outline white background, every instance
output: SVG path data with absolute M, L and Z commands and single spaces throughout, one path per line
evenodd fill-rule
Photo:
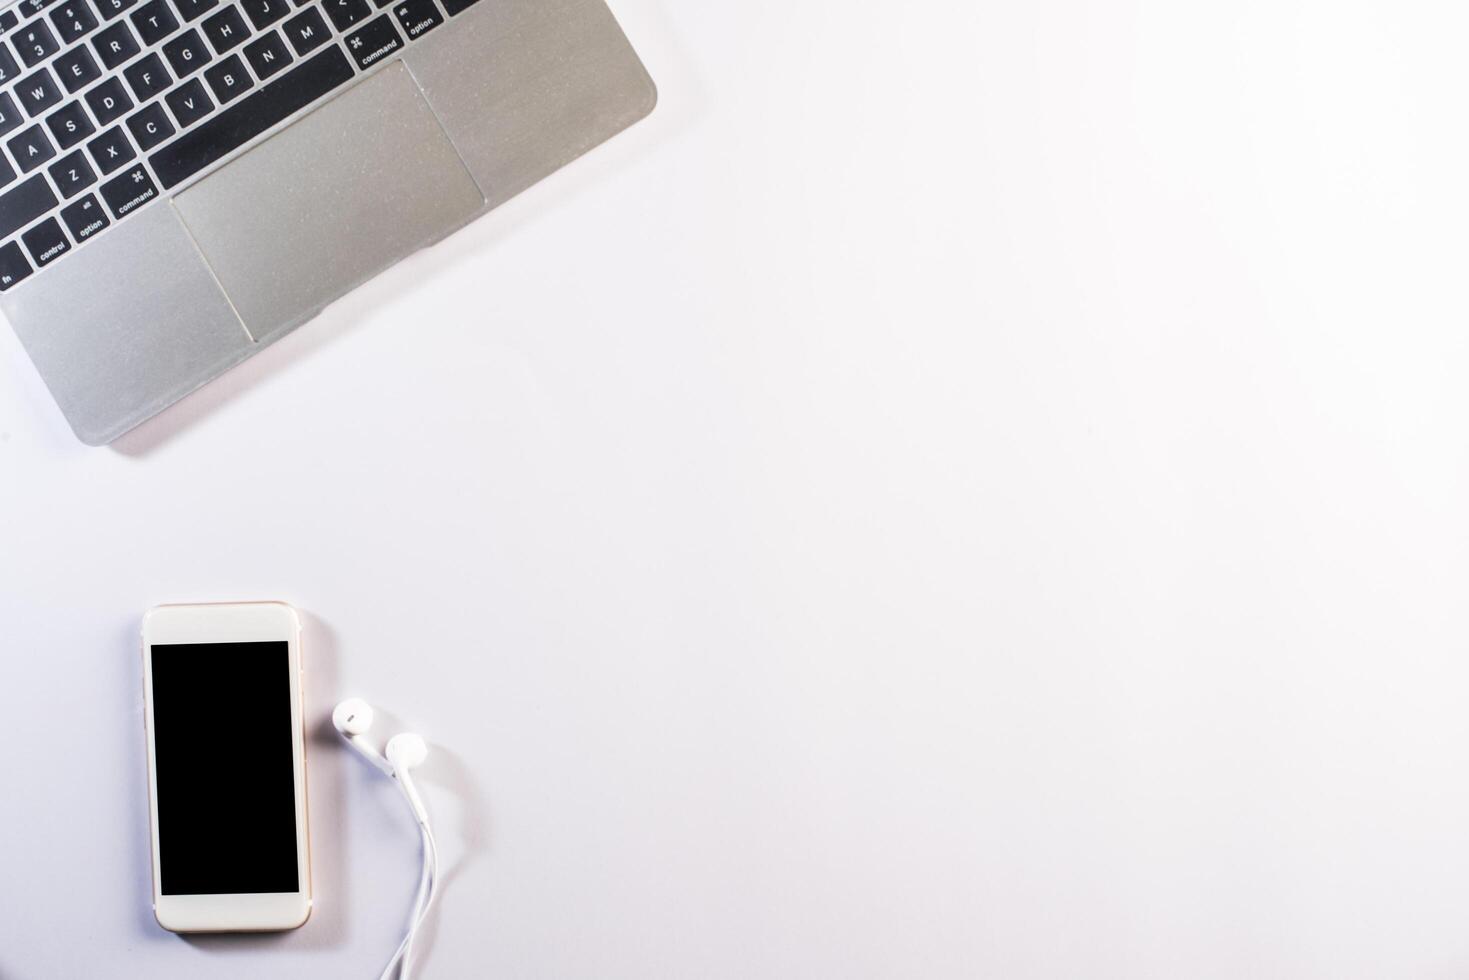
M 452 869 L 423 970 L 427 978 L 1401 978 L 1449 978 L 1469 973 L 1469 297 L 1466 10 L 1451 3 L 1338 0 L 940 2 L 615 0 L 614 7 L 663 92 L 654 117 L 435 249 L 412 258 L 228 377 L 107 450 L 76 444 L 11 333 L 0 330 L 0 977 L 374 978 L 398 937 L 416 878 L 416 839 L 392 788 L 320 732 L 333 701 L 350 692 L 378 702 L 434 744 L 423 778 Z M 285 937 L 178 939 L 150 921 L 137 623 L 152 603 L 286 598 L 309 616 L 310 780 L 318 911 L 306 928 Z

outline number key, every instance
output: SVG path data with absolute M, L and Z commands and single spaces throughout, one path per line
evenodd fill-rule
M 59 51 L 59 43 L 46 23 L 41 19 L 29 23 L 13 36 L 13 42 L 16 46 L 21 58 L 27 66 L 34 66 Z
M 98 21 L 90 9 L 85 5 L 84 0 L 70 0 L 52 11 L 49 16 L 63 42 L 70 43 L 81 38 L 97 26 Z
M 8 46 L 0 41 L 0 85 L 7 84 L 19 75 L 19 67 Z
M 99 12 L 104 20 L 109 20 L 119 15 L 136 4 L 139 0 L 93 0 Z

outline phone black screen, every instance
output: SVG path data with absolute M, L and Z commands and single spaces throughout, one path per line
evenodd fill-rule
M 151 655 L 161 891 L 164 895 L 291 893 L 299 891 L 296 838 L 295 784 L 289 649 L 286 641 L 274 642 L 152 645 Z

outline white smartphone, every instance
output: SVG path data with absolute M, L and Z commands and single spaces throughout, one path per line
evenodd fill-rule
M 312 905 L 307 807 L 299 616 L 289 605 L 277 603 L 158 606 L 145 616 L 142 636 L 155 917 L 163 928 L 177 932 L 277 931 L 298 928 L 308 919 Z

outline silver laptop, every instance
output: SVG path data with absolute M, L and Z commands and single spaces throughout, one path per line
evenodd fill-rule
M 369 278 L 471 221 L 649 113 L 656 99 L 653 83 L 602 0 L 24 0 L 0 13 L 0 305 L 76 434 L 86 444 L 104 445 L 272 343 Z

